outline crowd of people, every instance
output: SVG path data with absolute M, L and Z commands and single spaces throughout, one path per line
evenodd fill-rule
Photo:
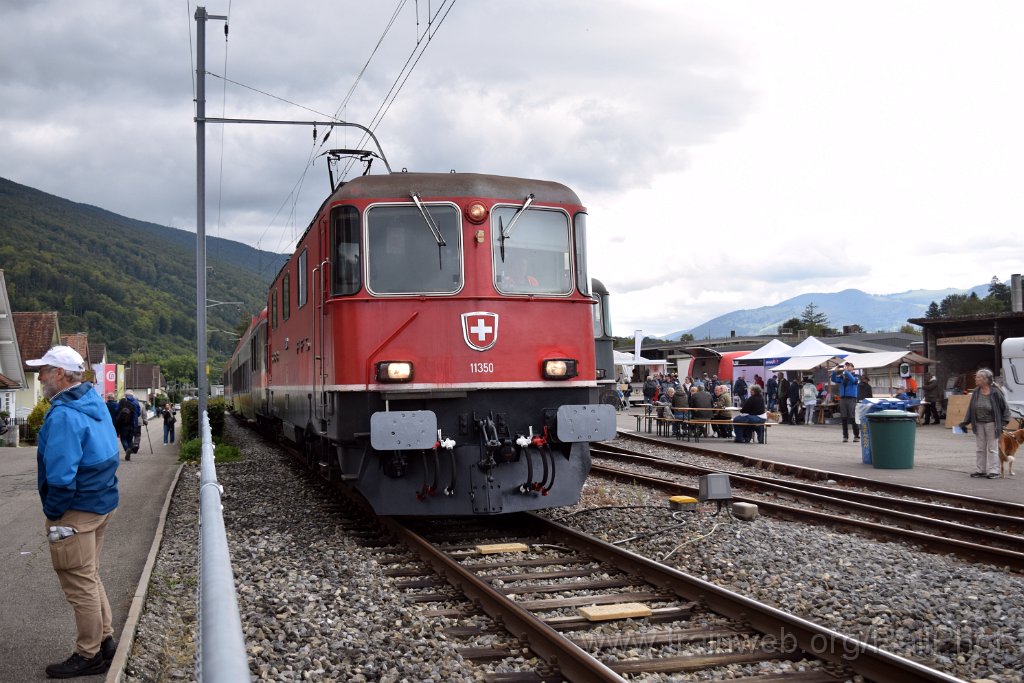
M 717 374 L 679 377 L 678 373 L 660 373 L 648 375 L 642 386 L 644 403 L 656 407 L 659 416 L 716 421 L 749 422 L 752 414 L 763 422 L 771 419 L 780 423 L 811 425 L 829 407 L 838 407 L 843 442 L 853 441 L 860 442 L 860 426 L 856 418 L 857 404 L 864 399 L 873 397 L 874 391 L 867 375 L 856 371 L 851 361 L 835 366 L 826 382 L 815 383 L 813 377 L 789 378 L 782 372 L 773 374 L 766 381 L 756 373 L 750 383 L 741 375 L 732 382 L 720 380 Z M 942 401 L 942 393 L 934 373 L 926 373 L 923 382 L 924 425 L 940 423 L 939 407 Z M 713 436 L 749 441 L 751 436 L 734 425 L 711 424 Z M 918 395 L 918 382 L 910 376 L 896 394 L 897 399 L 914 400 Z M 631 387 L 626 378 L 620 378 L 620 386 Z M 622 392 L 625 398 L 631 389 Z

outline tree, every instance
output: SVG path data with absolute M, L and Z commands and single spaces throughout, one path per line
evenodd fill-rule
M 926 318 L 931 319 L 936 319 L 942 317 L 938 304 L 933 300 L 929 305 L 925 315 Z
M 824 312 L 819 311 L 812 301 L 805 308 L 800 317 L 801 329 L 806 329 L 810 335 L 821 335 L 830 329 L 828 317 Z
M 808 326 L 814 325 L 819 326 L 824 326 L 828 325 L 828 318 L 826 314 L 818 310 L 815 304 L 811 301 L 805 308 L 800 317 L 801 322 Z
M 898 332 L 912 334 L 920 334 L 920 328 L 917 326 L 909 323 L 902 325 Z
M 994 308 L 994 312 L 1009 311 L 1011 307 L 1011 296 L 1010 287 L 1006 284 L 1000 282 L 997 276 L 993 276 L 990 282 L 989 291 L 988 295 L 986 299 Z
M 197 370 L 197 360 L 195 355 L 183 354 L 178 354 L 162 360 L 160 366 L 166 382 L 170 384 L 177 382 L 192 384 L 196 384 Z
M 689 333 L 684 333 L 680 336 L 679 341 L 686 343 L 694 341 L 694 335 Z
M 785 329 L 795 331 L 799 329 L 803 329 L 803 326 L 799 318 L 794 317 L 782 323 L 778 328 L 778 334 L 782 334 L 782 330 Z

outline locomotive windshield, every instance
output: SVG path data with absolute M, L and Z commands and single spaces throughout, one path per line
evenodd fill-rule
M 491 218 L 492 245 L 495 285 L 499 292 L 514 294 L 534 294 L 565 295 L 571 293 L 571 265 L 569 243 L 569 218 L 563 211 L 531 208 L 521 212 L 515 224 L 513 233 L 502 240 L 499 226 L 509 226 L 521 206 L 495 206 Z
M 371 207 L 366 213 L 368 288 L 377 294 L 448 294 L 458 292 L 462 285 L 462 257 L 460 215 L 456 207 L 446 204 L 423 204 L 443 236 L 444 246 L 439 245 L 419 210 L 414 204 L 404 205 L 383 205 Z

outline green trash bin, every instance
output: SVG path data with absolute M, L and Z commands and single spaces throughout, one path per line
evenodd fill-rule
M 899 410 L 884 410 L 865 415 L 870 427 L 873 467 L 879 469 L 911 469 L 913 465 L 916 430 L 916 413 Z

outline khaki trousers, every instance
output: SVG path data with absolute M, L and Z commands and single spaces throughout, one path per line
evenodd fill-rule
M 113 513 L 101 515 L 84 511 L 69 510 L 58 521 L 46 520 L 46 531 L 52 526 L 64 526 L 74 528 L 77 533 L 65 539 L 49 543 L 52 563 L 67 600 L 74 609 L 77 631 L 75 651 L 83 657 L 90 658 L 96 655 L 103 639 L 113 634 L 111 610 L 99 573 L 99 564 L 106 527 Z
M 987 422 L 983 423 L 975 423 L 976 429 L 975 433 L 976 439 L 976 472 L 988 474 L 999 474 L 1000 469 L 998 451 L 998 437 L 1001 430 L 997 430 L 994 422 Z

